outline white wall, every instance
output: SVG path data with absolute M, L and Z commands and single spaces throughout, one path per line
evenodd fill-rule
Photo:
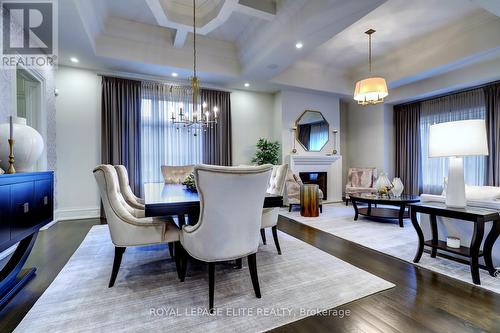
M 281 100 L 282 124 L 282 155 L 283 161 L 287 155 L 289 155 L 293 147 L 294 136 L 290 129 L 295 126 L 295 122 L 305 110 L 311 110 L 320 111 L 328 122 L 330 127 L 329 140 L 321 152 L 312 153 L 306 152 L 298 142 L 295 145 L 298 154 L 320 154 L 322 155 L 333 152 L 333 140 L 331 131 L 334 129 L 340 129 L 340 115 L 339 98 L 331 95 L 309 93 L 305 92 L 287 91 L 285 90 L 280 93 Z
M 95 217 L 99 216 L 99 195 L 92 173 L 93 168 L 100 163 L 100 116 L 101 112 L 100 99 L 100 77 L 93 71 L 60 66 L 56 76 L 56 86 L 59 92 L 56 103 L 57 111 L 57 130 L 58 134 L 56 143 L 58 179 L 57 188 L 58 209 L 57 214 L 60 219 L 69 219 Z M 276 139 L 274 119 L 274 94 L 239 91 L 235 91 L 231 94 L 232 124 L 232 143 L 233 165 L 249 164 L 255 152 L 255 144 L 260 137 Z
M 235 91 L 231 93 L 232 143 L 232 160 L 233 165 L 250 164 L 255 152 L 255 146 L 259 138 L 275 139 L 274 98 L 273 94 L 242 91 Z
M 71 219 L 95 217 L 99 216 L 99 202 L 98 190 L 92 172 L 93 168 L 100 163 L 100 78 L 95 72 L 60 66 L 56 76 L 56 84 L 59 94 L 56 99 L 56 121 L 58 135 L 56 141 L 58 179 L 57 186 L 57 191 L 58 208 L 56 214 L 59 219 Z
M 346 129 L 346 145 L 348 150 L 347 157 L 347 167 L 375 167 L 380 171 L 388 173 L 391 178 L 394 174 L 394 142 L 393 115 L 392 106 L 383 104 L 367 106 L 362 106 L 352 102 L 349 102 L 347 113 Z

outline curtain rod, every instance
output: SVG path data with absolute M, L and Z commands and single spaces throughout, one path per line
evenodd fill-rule
M 146 81 L 159 83 L 173 85 L 189 85 L 189 81 L 180 79 L 176 80 L 171 80 L 169 81 L 160 77 L 145 75 L 141 74 L 127 73 L 117 73 L 101 72 L 97 72 L 97 75 L 103 77 L 103 76 L 110 77 L 141 81 Z M 202 84 L 201 88 L 205 88 L 215 90 L 226 92 L 231 92 L 235 91 L 232 89 L 227 89 L 219 87 L 220 86 L 206 84 Z
M 393 105 L 395 106 L 401 106 L 419 103 L 427 101 L 431 101 L 437 99 L 447 96 L 451 96 L 462 93 L 474 90 L 485 87 L 491 85 L 500 84 L 500 80 L 495 80 L 497 81 L 494 81 L 478 85 L 461 89 L 446 93 L 444 93 L 428 98 L 424 98 L 418 99 L 414 101 L 398 104 Z

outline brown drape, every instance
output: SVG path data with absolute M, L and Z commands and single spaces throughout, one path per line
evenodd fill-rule
M 417 195 L 422 192 L 421 175 L 422 174 L 421 159 L 420 126 L 420 103 L 412 103 L 414 104 L 396 105 L 394 109 L 395 141 L 396 150 L 395 148 L 395 173 L 396 177 L 400 177 L 405 187 L 404 193 Z
M 141 104 L 141 81 L 136 81 L 111 77 L 102 77 L 101 126 L 101 160 L 103 164 L 123 165 L 127 168 L 130 180 L 130 185 L 135 194 L 141 196 L 140 161 L 140 126 Z
M 208 164 L 228 166 L 232 165 L 231 126 L 231 112 L 230 93 L 228 92 L 206 89 L 202 89 L 201 92 L 202 101 L 206 102 L 209 110 L 213 110 L 214 105 L 219 108 L 217 124 L 212 125 L 204 132 L 203 139 L 203 163 Z
M 488 140 L 489 156 L 487 156 L 487 161 L 486 184 L 492 186 L 500 186 L 500 107 L 500 83 L 496 83 L 485 86 L 483 89 L 485 96 L 486 113 L 485 117 L 488 134 Z

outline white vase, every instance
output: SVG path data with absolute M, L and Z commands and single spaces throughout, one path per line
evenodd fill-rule
M 388 178 L 386 174 L 382 172 L 377 179 L 375 184 L 375 188 L 379 191 L 383 188 L 391 187 L 391 183 Z
M 43 152 L 44 146 L 43 138 L 36 130 L 31 127 L 26 125 L 26 119 L 22 118 L 14 118 L 13 123 L 14 154 L 14 166 L 17 172 L 28 172 L 33 171 L 33 168 Z M 9 123 L 0 124 L 0 167 L 7 171 L 9 166 L 8 160 L 9 158 L 9 145 L 8 141 L 10 133 Z
M 404 188 L 404 186 L 400 178 L 397 177 L 393 179 L 392 184 L 393 187 L 391 191 L 394 196 L 396 197 L 400 197 L 403 192 Z

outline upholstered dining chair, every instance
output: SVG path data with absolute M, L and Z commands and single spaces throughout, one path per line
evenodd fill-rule
M 185 279 L 187 262 L 187 254 L 194 258 L 208 263 L 209 269 L 209 310 L 213 311 L 214 297 L 214 288 L 215 262 L 238 260 L 247 256 L 252 283 L 257 298 L 261 297 L 257 273 L 256 254 L 259 244 L 259 231 L 261 227 L 261 215 L 267 186 L 272 169 L 271 165 L 252 167 L 229 167 L 198 165 L 193 169 L 200 199 L 200 216 L 198 221 L 195 225 L 183 226 L 180 238 L 183 250 L 181 282 Z
M 123 255 L 127 247 L 134 246 L 139 246 L 164 243 L 174 243 L 178 253 L 180 251 L 179 236 L 180 231 L 171 219 L 149 218 L 138 218 L 134 208 L 128 205 L 120 191 L 118 176 L 115 168 L 110 165 L 99 165 L 93 171 L 94 176 L 98 185 L 112 241 L 115 247 L 115 253 L 112 271 L 108 287 L 114 286 Z M 175 255 L 176 268 L 180 279 L 180 257 Z
M 115 167 L 117 174 L 121 193 L 128 204 L 136 209 L 140 209 L 144 210 L 145 208 L 143 199 L 136 196 L 133 192 L 130 186 L 128 172 L 125 166 L 121 165 L 116 165 Z
M 278 239 L 277 231 L 277 227 L 279 208 L 276 207 L 272 208 L 264 208 L 262 213 L 261 228 L 261 235 L 263 243 L 266 244 L 265 228 L 271 228 L 272 230 L 273 237 L 278 254 L 281 255 L 281 251 Z M 281 165 L 273 166 L 273 167 L 269 182 L 268 184 L 267 193 L 275 195 L 283 195 L 285 184 L 286 177 L 288 170 L 288 164 Z
M 165 184 L 178 184 L 182 183 L 189 174 L 193 172 L 194 168 L 194 165 L 175 166 L 161 165 L 161 169 Z
M 346 206 L 348 205 L 349 199 L 349 194 L 356 193 L 375 193 L 378 191 L 374 188 L 377 177 L 377 168 L 373 167 L 365 167 L 361 168 L 349 168 L 348 173 L 347 179 L 347 183 L 345 189 L 345 194 Z

